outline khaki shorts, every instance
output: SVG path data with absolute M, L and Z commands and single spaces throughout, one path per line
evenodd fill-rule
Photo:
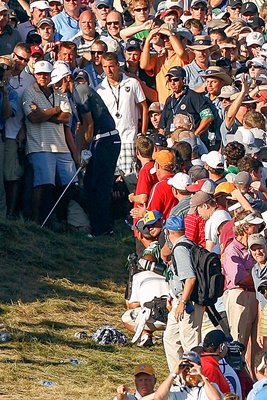
M 138 308 L 127 310 L 122 316 L 122 322 L 131 325 L 135 331 L 139 323 L 139 319 L 141 308 L 142 307 L 136 307 Z M 154 331 L 159 330 L 165 330 L 166 326 L 166 324 L 151 318 L 147 321 L 145 327 L 144 325 L 144 330 Z
M 4 143 L 4 179 L 7 181 L 17 181 L 23 176 L 24 170 L 23 166 L 19 164 L 18 153 L 18 144 L 16 140 L 14 139 L 6 139 Z

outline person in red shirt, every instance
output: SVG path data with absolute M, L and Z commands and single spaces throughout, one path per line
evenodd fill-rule
M 137 218 L 143 217 L 146 211 L 156 210 L 160 212 L 163 216 L 164 221 L 168 218 L 171 210 L 179 201 L 174 197 L 173 193 L 172 188 L 168 183 L 168 179 L 174 176 L 173 172 L 175 168 L 175 156 L 171 149 L 167 149 L 165 150 L 161 150 L 153 154 L 153 158 L 155 161 L 155 167 L 154 171 L 150 171 L 152 174 L 155 170 L 159 182 L 154 185 L 151 191 L 147 206 L 148 207 L 142 207 L 132 208 L 131 213 L 132 217 Z
M 227 352 L 227 348 L 226 341 L 227 343 L 227 338 L 223 331 L 219 330 L 213 330 L 206 335 L 202 344 L 203 352 L 201 355 L 201 362 L 203 373 L 211 382 L 217 384 L 222 393 L 229 393 L 230 389 L 229 385 L 226 379 L 220 369 L 219 364 L 219 360 L 225 357 Z

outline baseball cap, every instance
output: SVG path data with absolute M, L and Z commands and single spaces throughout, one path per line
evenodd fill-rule
M 144 224 L 144 228 L 150 225 L 152 225 L 158 221 L 162 218 L 162 214 L 158 211 L 156 210 L 152 210 L 154 211 L 147 211 L 143 218 Z
M 185 71 L 182 67 L 176 66 L 178 67 L 174 67 L 170 68 L 165 76 L 168 77 L 173 77 L 180 78 L 182 79 L 186 77 L 186 75 Z
M 247 24 L 250 28 L 255 29 L 260 27 L 264 27 L 265 25 L 265 23 L 263 19 L 257 16 L 254 16 L 252 20 L 247 22 Z
M 183 7 L 183 1 L 181 0 L 166 0 L 165 5 L 166 9 L 168 9 L 178 7 L 183 9 L 184 5 Z
M 266 61 L 265 61 L 260 57 L 256 57 L 249 60 L 246 62 L 246 66 L 251 67 L 249 66 L 259 67 L 265 69 L 267 69 L 267 65 Z
M 264 247 L 266 247 L 266 241 L 264 237 L 260 234 L 250 234 L 248 238 L 248 246 L 249 250 L 254 244 Z
M 143 373 L 147 374 L 151 376 L 155 375 L 155 371 L 153 367 L 151 365 L 145 364 L 139 364 L 135 366 L 134 370 L 134 374 L 135 376 L 141 373 Z
M 209 179 L 201 179 L 187 186 L 187 191 L 191 192 L 192 193 L 196 193 L 199 191 L 204 192 L 210 195 L 214 194 L 215 189 L 215 185 L 213 181 Z
M 242 207 L 240 203 L 238 202 L 235 203 L 231 206 L 228 208 L 229 213 L 230 212 Z M 244 196 L 250 204 L 253 204 L 254 201 L 252 197 L 247 193 L 245 194 L 244 195 Z M 228 198 L 232 199 L 231 197 Z
M 160 18 L 162 19 L 168 15 L 172 13 L 176 13 L 177 17 L 179 17 L 179 10 L 176 8 L 172 8 L 164 10 L 160 13 Z
M 162 167 L 171 166 L 171 165 L 175 165 L 175 156 L 173 152 L 169 150 L 161 150 L 159 151 L 154 153 L 153 155 L 153 159 Z
M 2 1 L 0 3 L 0 12 L 5 11 L 9 11 L 10 9 L 6 3 Z
M 192 0 L 191 4 L 191 8 L 200 3 L 201 3 L 207 6 L 208 2 L 207 0 Z
M 141 41 L 137 39 L 133 38 L 132 38 L 128 40 L 127 40 L 125 48 L 125 50 L 133 49 L 131 50 L 137 50 L 141 51 Z
M 50 62 L 46 61 L 37 61 L 34 66 L 34 72 L 35 74 L 42 73 L 51 73 L 53 69 L 53 65 Z
M 150 235 L 149 229 L 146 227 L 144 227 L 144 222 L 143 218 L 141 219 L 140 219 L 136 222 L 135 226 L 138 231 L 143 235 Z
M 195 182 L 199 180 L 208 178 L 208 172 L 206 168 L 202 165 L 194 165 L 189 169 L 188 173 L 191 178 L 193 182 Z
M 73 75 L 74 80 L 82 79 L 86 80 L 88 84 L 90 83 L 90 79 L 88 74 L 87 71 L 83 70 L 77 70 Z
M 148 135 L 149 139 L 151 139 L 155 146 L 167 147 L 167 140 L 165 136 L 161 134 L 157 133 L 153 133 Z
M 221 330 L 217 329 L 211 331 L 207 334 L 206 335 L 203 342 L 203 348 L 214 347 L 216 348 L 221 344 L 232 341 L 232 337 L 231 339 L 230 337 L 225 335 L 225 333 Z
M 266 85 L 267 83 L 267 71 L 264 70 L 260 72 L 256 75 L 255 80 L 258 85 Z M 266 55 L 267 57 L 267 54 Z
M 193 194 L 190 200 L 190 206 L 188 214 L 191 214 L 195 212 L 198 206 L 199 206 L 212 200 L 213 196 L 210 194 L 205 192 L 199 191 L 197 193 Z
M 48 1 L 42 0 L 36 0 L 38 1 L 34 1 L 30 3 L 30 12 L 32 12 L 34 8 L 36 8 L 40 10 L 43 10 L 50 9 L 50 7 Z
M 164 228 L 167 229 L 175 231 L 184 231 L 185 227 L 184 224 L 184 220 L 178 216 L 172 215 L 166 221 Z
M 112 7 L 112 1 L 110 0 L 96 0 L 95 4 L 97 8 L 101 5 L 104 5 L 110 8 Z
M 228 194 L 232 192 L 232 191 L 236 189 L 236 188 L 233 183 L 229 182 L 223 182 L 216 186 L 214 194 L 215 196 L 222 193 Z
M 42 18 L 37 24 L 37 28 L 39 28 L 44 24 L 46 24 L 52 26 L 54 29 L 55 25 L 52 19 L 48 17 L 45 18 Z
M 238 88 L 237 88 L 233 86 L 227 85 L 228 86 L 223 86 L 221 89 L 221 91 L 218 97 L 221 98 L 225 99 L 229 99 L 232 95 L 239 92 Z
M 178 173 L 168 180 L 168 184 L 179 190 L 187 190 L 187 186 L 191 184 L 192 182 L 192 181 L 189 175 L 186 174 L 181 172 L 178 172 Z
M 30 46 L 31 55 L 37 54 L 41 54 L 39 55 L 44 56 L 44 52 L 43 52 L 42 48 L 36 45 L 31 45 L 33 46 Z
M 257 289 L 258 292 L 262 292 L 262 291 L 267 289 L 267 277 L 263 277 L 261 280 Z
M 51 80 L 48 86 L 51 86 L 57 83 L 62 79 L 67 76 L 71 75 L 71 71 L 69 67 L 65 64 L 58 64 L 53 70 L 51 74 Z
M 240 171 L 236 176 L 233 183 L 236 185 L 248 186 L 252 183 L 252 179 L 250 174 L 249 173 L 245 171 Z
M 262 358 L 261 362 L 257 368 L 258 371 L 260 371 L 264 369 L 267 365 L 267 353 L 265 353 Z
M 200 365 L 201 364 L 201 360 L 199 354 L 194 351 L 189 351 L 184 353 L 183 353 L 181 357 L 182 360 L 187 360 L 195 363 Z
M 205 162 L 209 167 L 216 169 L 223 169 L 224 167 L 224 156 L 220 153 L 217 151 L 212 151 L 207 154 L 203 154 L 201 157 L 201 160 Z
M 255 3 L 251 2 L 247 2 L 243 4 L 242 3 L 241 11 L 241 15 L 250 14 L 256 14 L 258 13 L 258 9 Z
M 227 5 L 228 6 L 232 7 L 233 8 L 237 7 L 238 6 L 242 7 L 240 6 L 242 6 L 242 0 L 228 0 Z
M 264 37 L 261 33 L 257 32 L 250 32 L 246 37 L 246 43 L 248 47 L 255 44 L 261 47 L 264 43 L 265 41 Z
M 163 110 L 163 105 L 161 103 L 157 102 L 154 102 L 149 106 L 148 113 L 152 112 L 161 113 Z
M 17 22 L 18 20 L 18 18 L 16 13 L 15 10 L 11 9 L 9 11 L 9 18 L 10 20 L 15 19 Z
M 260 225 L 265 221 L 261 218 L 256 216 L 256 214 L 252 213 L 242 219 L 237 221 L 235 221 L 234 225 L 236 226 L 240 226 L 244 224 Z

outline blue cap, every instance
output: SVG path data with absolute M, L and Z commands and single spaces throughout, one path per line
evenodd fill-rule
M 144 224 L 144 228 L 150 225 L 152 225 L 158 221 L 162 218 L 162 214 L 158 211 L 156 210 L 152 210 L 154 211 L 147 211 L 143 218 Z
M 164 228 L 175 231 L 181 231 L 185 230 L 184 221 L 183 219 L 177 216 L 173 215 L 167 219 L 165 224 Z

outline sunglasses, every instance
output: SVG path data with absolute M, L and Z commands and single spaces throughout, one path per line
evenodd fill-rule
M 135 8 L 134 11 L 139 13 L 143 11 L 143 12 L 147 12 L 148 11 L 148 7 L 141 7 L 143 8 L 139 7 L 141 8 Z
M 106 5 L 102 4 L 103 5 L 100 5 L 97 7 L 99 10 L 104 9 L 109 9 L 110 7 Z
M 112 24 L 116 26 L 119 26 L 119 21 L 112 21 L 105 23 L 108 25 L 106 26 L 111 26 Z
M 264 287 L 260 289 L 259 292 L 263 295 L 264 295 L 266 290 L 267 290 L 267 287 Z
M 25 58 L 21 56 L 16 53 L 13 54 L 19 59 L 19 60 L 24 62 L 27 63 L 29 62 L 29 59 L 27 58 Z
M 91 49 L 91 54 L 94 55 L 103 55 L 104 53 L 104 51 L 92 51 Z
M 169 81 L 172 82 L 177 82 L 181 79 L 179 78 L 170 78 Z
M 170 40 L 169 36 L 168 36 L 164 34 L 160 34 L 160 37 L 161 39 L 167 41 L 165 40 Z
M 229 7 L 233 10 L 238 10 L 236 9 L 241 10 L 241 6 L 238 6 L 234 7 Z

